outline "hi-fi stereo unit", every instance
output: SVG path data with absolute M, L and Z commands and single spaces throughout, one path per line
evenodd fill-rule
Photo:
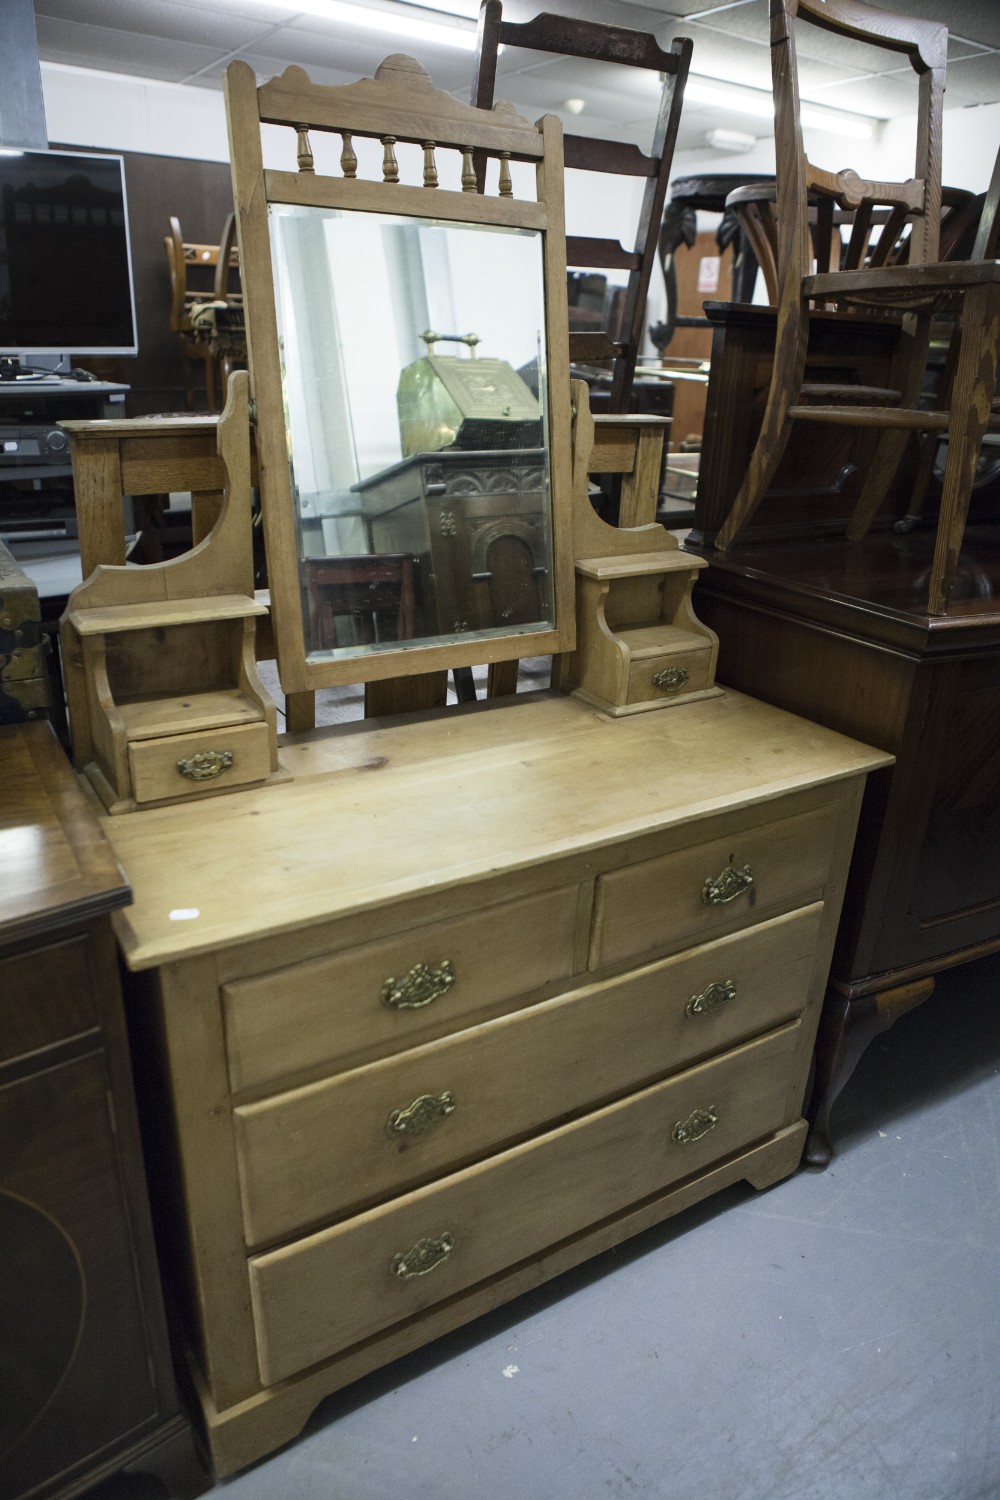
M 25 425 L 0 425 L 0 466 L 11 465 L 67 465 L 69 458 L 69 442 L 67 434 L 57 425 L 48 423 Z

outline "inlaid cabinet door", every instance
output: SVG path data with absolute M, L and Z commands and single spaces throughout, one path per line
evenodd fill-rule
M 0 1495 L 22 1495 L 81 1464 L 157 1419 L 158 1401 L 151 1374 L 145 1325 L 139 1300 L 129 1222 L 119 1174 L 104 1052 L 100 1050 L 0 1087 L 0 1328 Z

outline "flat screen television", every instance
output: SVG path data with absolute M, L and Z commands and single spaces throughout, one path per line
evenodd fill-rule
M 91 155 L 72 151 L 0 150 L 0 355 L 136 354 L 137 337 L 123 158 L 113 155 Z

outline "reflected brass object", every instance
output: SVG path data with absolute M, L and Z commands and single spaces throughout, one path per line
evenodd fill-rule
M 390 1264 L 390 1273 L 402 1279 L 407 1279 L 428 1274 L 446 1259 L 454 1247 L 454 1238 L 450 1233 L 446 1232 L 435 1239 L 426 1238 L 419 1241 L 407 1252 L 395 1254 Z
M 386 1121 L 386 1130 L 391 1139 L 405 1134 L 416 1135 L 424 1133 L 451 1114 L 456 1109 L 456 1101 L 452 1091 L 445 1091 L 440 1096 L 426 1095 L 419 1096 L 407 1107 L 393 1110 Z
M 386 978 L 382 990 L 382 1002 L 397 1010 L 422 1008 L 446 992 L 454 983 L 456 978 L 451 960 L 445 959 L 435 970 L 422 963 L 417 963 L 400 979 L 393 977 Z
M 702 890 L 702 898 L 705 903 L 716 905 L 729 903 L 754 885 L 754 877 L 750 864 L 739 867 L 731 864 L 717 877 L 706 881 Z
M 685 1008 L 685 1015 L 691 1017 L 713 1013 L 726 1003 L 735 1000 L 737 993 L 735 983 L 729 979 L 710 983 L 701 993 L 693 995 Z
M 677 693 L 688 680 L 688 673 L 686 669 L 681 667 L 668 667 L 654 674 L 652 678 L 652 683 L 654 687 L 661 689 L 668 693 Z
M 396 394 L 403 456 L 455 447 L 468 450 L 536 448 L 542 441 L 541 408 L 538 399 L 507 360 L 476 357 L 477 334 L 443 335 L 427 329 L 421 336 L 428 346 L 428 354 L 402 369 Z M 434 345 L 439 342 L 461 342 L 470 349 L 470 358 L 435 354 Z
M 706 1109 L 700 1108 L 693 1111 L 687 1118 L 676 1123 L 672 1132 L 672 1139 L 679 1144 L 693 1143 L 701 1139 L 715 1127 L 719 1118 L 714 1105 Z
M 213 779 L 234 764 L 234 752 L 228 751 L 204 750 L 189 758 L 177 760 L 177 768 L 181 775 L 198 782 Z

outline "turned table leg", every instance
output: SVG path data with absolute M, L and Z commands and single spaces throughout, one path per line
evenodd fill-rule
M 813 1166 L 827 1166 L 833 1155 L 829 1124 L 832 1107 L 870 1042 L 887 1029 L 902 1015 L 929 998 L 934 988 L 934 976 L 853 998 L 832 991 L 828 992 L 817 1038 L 814 1084 L 809 1111 L 810 1130 L 803 1156 L 804 1161 Z

